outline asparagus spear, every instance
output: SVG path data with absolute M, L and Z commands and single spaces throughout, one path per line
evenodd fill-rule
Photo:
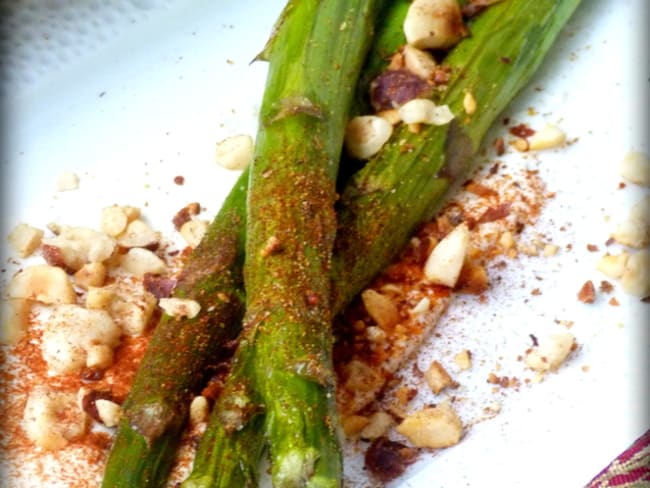
M 236 184 L 200 245 L 189 256 L 173 296 L 193 298 L 201 303 L 201 313 L 196 319 L 178 321 L 164 316 L 156 329 L 123 409 L 125 415 L 119 426 L 107 464 L 103 487 L 132 486 L 161 486 L 169 472 L 182 427 L 186 419 L 189 401 L 202 383 L 206 367 L 221 345 L 236 336 L 240 329 L 243 298 L 242 272 L 247 171 Z M 331 2 L 317 10 L 322 26 L 311 34 L 308 29 L 317 6 L 311 1 L 304 7 L 290 2 L 277 25 L 277 30 L 264 55 L 271 55 L 273 50 L 279 51 L 277 67 L 281 77 L 286 66 L 295 61 L 294 56 L 307 45 L 306 37 L 311 36 L 319 43 L 305 50 L 304 64 L 293 71 L 294 75 L 304 68 L 303 82 L 309 93 L 321 107 L 308 104 L 309 98 L 299 98 L 299 93 L 283 93 L 282 106 L 266 106 L 268 123 L 272 117 L 286 118 L 294 112 L 315 120 L 326 119 L 328 125 L 338 125 L 333 132 L 324 131 L 319 137 L 327 151 L 327 171 L 335 175 L 348 102 L 333 98 L 354 86 L 361 62 L 370 43 L 375 10 L 381 2 L 373 0 L 365 3 L 362 10 L 347 7 L 340 2 Z M 323 51 L 333 49 L 334 45 L 324 44 L 339 38 L 337 56 L 323 55 Z M 334 99 L 338 108 L 336 116 L 327 104 Z M 288 25 L 300 31 L 287 36 Z M 334 231 L 333 215 L 330 216 L 331 235 Z M 278 87 L 287 89 L 293 86 L 278 83 Z M 247 448 L 240 456 L 254 451 Z M 278 50 L 272 47 L 280 42 Z
M 128 397 L 123 406 L 124 417 L 120 422 L 104 474 L 103 487 L 143 487 L 163 485 L 172 465 L 176 446 L 187 417 L 190 399 L 202 385 L 205 372 L 219 347 L 237 336 L 240 328 L 231 326 L 240 323 L 244 308 L 242 268 L 244 259 L 245 205 L 248 172 L 243 172 L 201 242 L 188 257 L 174 290 L 174 296 L 192 298 L 201 303 L 201 313 L 194 319 L 177 320 L 165 315 L 158 324 L 135 378 Z
M 474 165 L 473 158 L 488 128 L 513 97 L 527 82 L 538 67 L 561 29 L 578 5 L 580 0 L 511 0 L 492 7 L 476 19 L 471 28 L 472 36 L 463 41 L 450 53 L 445 62 L 454 69 L 453 78 L 438 102 L 448 104 L 457 117 L 449 126 L 430 126 L 417 135 L 403 128 L 392 137 L 391 142 L 356 175 L 343 192 L 339 214 L 339 228 L 333 260 L 332 310 L 336 313 L 383 267 L 394 257 L 416 227 L 435 213 L 450 192 L 463 181 Z M 245 386 L 247 378 L 257 373 L 247 364 L 239 363 L 229 381 L 227 391 L 215 409 L 196 455 L 193 473 L 184 488 L 215 486 L 223 487 L 255 485 L 259 450 L 247 450 L 246 446 L 262 446 L 263 435 L 259 430 L 262 413 L 253 406 L 256 400 Z M 467 91 L 473 94 L 479 108 L 471 117 L 463 114 L 462 101 Z M 396 37 L 380 32 L 377 37 L 395 42 Z M 397 2 L 392 6 L 404 13 L 404 3 Z M 248 411 L 241 411 L 242 399 L 248 407 Z M 384 27 L 394 29 L 395 23 Z
M 377 0 L 331 1 L 303 0 L 289 4 L 274 38 L 266 50 L 270 66 L 261 112 L 255 153 L 248 188 L 246 257 L 244 272 L 247 299 L 243 334 L 237 351 L 234 375 L 238 386 L 225 396 L 223 405 L 229 402 L 229 427 L 235 429 L 247 423 L 246 414 L 252 409 L 264 409 L 264 431 L 270 440 L 271 473 L 275 487 L 314 486 L 339 487 L 342 473 L 341 455 L 335 425 L 334 376 L 331 358 L 332 342 L 330 303 L 330 263 L 336 228 L 334 205 L 336 198 L 336 180 L 345 127 L 363 60 L 369 48 L 378 4 Z

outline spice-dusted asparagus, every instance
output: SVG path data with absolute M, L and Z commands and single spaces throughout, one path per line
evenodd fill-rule
M 242 310 L 242 276 L 246 172 L 239 180 L 199 247 L 190 256 L 173 295 L 181 297 L 189 296 L 201 303 L 201 312 L 196 319 L 178 322 L 165 316 L 158 326 L 124 407 L 125 418 L 120 424 L 105 473 L 104 486 L 159 486 L 168 474 L 190 401 L 204 378 L 203 373 L 223 343 L 236 336 L 240 325 Z M 330 208 L 326 224 L 331 229 L 322 236 L 327 239 L 318 253 L 324 262 L 318 265 L 318 273 L 325 273 L 321 285 L 329 287 L 327 264 L 335 231 L 333 208 L 322 199 L 334 200 L 333 182 L 341 149 L 343 132 L 357 77 L 371 41 L 374 22 L 381 2 L 373 0 L 353 5 L 341 2 L 289 2 L 263 57 L 269 56 L 278 81 L 262 114 L 264 124 L 279 126 L 296 123 L 297 138 L 293 148 L 318 153 L 324 168 L 314 178 L 317 184 L 329 185 L 328 195 L 313 187 L 311 196 L 302 181 L 284 181 L 284 192 L 295 188 L 305 191 L 297 219 L 303 219 L 310 210 L 315 223 Z M 283 146 L 286 141 L 276 141 L 270 149 L 274 158 L 291 151 Z M 329 290 L 315 291 L 322 296 L 318 314 L 327 310 Z M 259 136 L 272 137 L 274 131 Z M 318 200 L 306 206 L 314 197 Z
M 444 63 L 452 68 L 452 79 L 438 101 L 449 105 L 456 118 L 448 126 L 429 126 L 416 135 L 403 126 L 385 147 L 358 172 L 344 190 L 338 215 L 339 228 L 333 260 L 333 311 L 337 313 L 398 252 L 418 224 L 430 217 L 443 203 L 454 187 L 463 182 L 473 166 L 473 156 L 490 125 L 537 69 L 559 32 L 579 3 L 578 0 L 552 1 L 512 0 L 494 6 L 476 18 L 471 27 L 471 35 L 450 52 Z M 248 450 L 247 446 L 261 446 L 263 435 L 258 429 L 261 418 L 258 411 L 249 412 L 251 420 L 242 429 L 227 433 L 228 413 L 234 411 L 226 402 L 237 403 L 237 396 L 224 397 L 215 410 L 197 453 L 192 481 L 185 486 L 230 486 L 232 480 L 254 484 L 259 451 Z M 477 107 L 476 113 L 466 114 L 463 105 L 466 93 L 471 93 Z M 237 373 L 242 377 L 257 373 L 248 366 L 241 366 Z M 235 390 L 239 383 L 236 377 L 229 386 Z M 404 8 L 396 2 L 395 8 Z
M 236 338 L 243 313 L 243 293 L 242 270 L 244 255 L 244 228 L 247 176 L 248 172 L 244 172 L 233 188 L 200 244 L 195 248 L 187 259 L 174 290 L 174 296 L 191 298 L 201 303 L 201 312 L 196 318 L 177 320 L 164 314 L 154 333 L 123 408 L 124 416 L 119 425 L 105 471 L 103 487 L 142 487 L 163 485 L 172 465 L 181 432 L 187 418 L 190 400 L 203 383 L 207 366 L 219 359 L 215 355 L 228 341 Z
M 351 1 L 329 0 L 291 2 L 271 43 L 266 50 L 270 63 L 248 191 L 246 260 L 244 271 L 247 298 L 243 332 L 235 356 L 229 387 L 223 392 L 216 408 L 222 423 L 224 438 L 241 429 L 263 426 L 260 440 L 268 439 L 274 486 L 340 486 L 342 473 L 334 397 L 334 376 L 331 359 L 332 341 L 330 301 L 330 262 L 336 230 L 335 186 L 345 129 L 358 77 L 371 41 L 372 30 L 380 2 L 372 0 Z M 184 486 L 210 486 L 210 475 L 200 474 L 186 482 Z M 228 486 L 239 485 L 251 480 L 233 477 L 227 480 Z

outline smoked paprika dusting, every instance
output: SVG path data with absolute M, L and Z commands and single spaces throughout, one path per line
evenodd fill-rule
M 146 347 L 150 334 L 139 337 L 124 337 L 122 343 L 115 352 L 115 365 L 98 378 L 88 378 L 87 372 L 52 376 L 48 374 L 48 367 L 42 356 L 41 349 L 42 328 L 38 324 L 37 317 L 32 317 L 33 325 L 10 351 L 9 356 L 3 348 L 0 369 L 0 389 L 2 396 L 0 411 L 2 422 L 0 437 L 0 448 L 4 454 L 10 453 L 11 458 L 23 461 L 16 464 L 10 463 L 4 475 L 11 480 L 37 479 L 44 485 L 57 483 L 82 488 L 94 488 L 99 485 L 108 451 L 113 435 L 94 421 L 88 420 L 90 427 L 86 434 L 69 442 L 67 446 L 54 451 L 44 451 L 35 447 L 22 428 L 22 416 L 28 395 L 36 385 L 46 385 L 51 391 L 76 393 L 80 391 L 101 392 L 98 397 L 110 396 L 119 403 L 125 398 L 129 390 L 133 376 Z

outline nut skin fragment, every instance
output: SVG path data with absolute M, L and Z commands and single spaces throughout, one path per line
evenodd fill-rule
M 364 466 L 373 477 L 384 483 L 391 481 L 401 475 L 409 465 L 415 461 L 418 454 L 418 450 L 398 442 L 392 441 L 384 437 L 380 437 L 372 442 L 366 452 L 364 462 Z
M 432 94 L 433 90 L 431 85 L 424 79 L 407 69 L 391 69 L 381 73 L 370 83 L 370 97 L 371 103 L 375 111 L 378 112 L 383 110 L 396 109 L 403 105 L 409 101 L 418 98 L 429 98 Z
M 578 293 L 578 298 L 580 302 L 587 303 L 594 303 L 596 295 L 595 294 L 595 288 L 592 281 L 588 279 L 583 285 Z
M 184 207 L 176 213 L 172 220 L 172 224 L 173 223 L 176 230 L 180 230 L 185 223 L 191 221 L 192 217 L 199 214 L 200 210 L 200 204 L 197 202 L 192 202 Z

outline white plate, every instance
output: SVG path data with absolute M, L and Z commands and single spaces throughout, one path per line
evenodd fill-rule
M 610 306 L 602 295 L 594 305 L 582 305 L 575 296 L 584 281 L 606 279 L 594 269 L 610 233 L 644 191 L 631 185 L 618 190 L 620 161 L 631 149 L 647 152 L 648 52 L 642 41 L 647 8 L 643 0 L 589 0 L 580 7 L 538 75 L 507 111 L 507 115 L 537 128 L 550 121 L 562 127 L 575 144 L 528 159 L 516 154 L 509 156 L 508 165 L 524 165 L 537 170 L 556 197 L 548 201 L 535 230 L 562 247 L 559 255 L 548 259 L 523 259 L 512 265 L 502 282 L 490 292 L 487 305 L 472 299 L 458 299 L 437 329 L 440 336 L 428 345 L 427 354 L 449 360 L 457 351 L 467 347 L 480 359 L 455 392 L 479 405 L 497 400 L 503 409 L 494 419 L 472 426 L 458 446 L 424 456 L 394 487 L 461 486 L 580 487 L 648 428 L 645 376 L 648 369 L 647 305 L 615 289 L 620 307 Z M 19 221 L 42 227 L 50 221 L 95 226 L 102 206 L 119 203 L 143 206 L 154 227 L 171 234 L 170 216 L 190 201 L 199 201 L 213 216 L 237 175 L 214 165 L 214 142 L 237 133 L 254 134 L 266 67 L 249 63 L 262 47 L 284 2 L 170 0 L 87 2 L 25 0 L 7 23 L 11 46 L 2 65 L 6 146 L 2 154 L 3 236 Z M 570 321 L 580 346 L 568 363 L 542 383 L 496 394 L 485 387 L 485 377 L 500 364 L 501 374 L 525 377 L 519 357 L 530 343 L 529 333 L 543 335 L 562 327 L 558 321 Z M 80 190 L 56 194 L 55 180 L 65 170 L 80 175 Z M 587 252 L 586 244 L 598 244 L 600 252 Z M 172 182 L 177 174 L 185 177 L 184 186 Z M 540 296 L 529 295 L 534 286 L 543 290 Z M 3 248 L 3 264 L 10 251 Z

